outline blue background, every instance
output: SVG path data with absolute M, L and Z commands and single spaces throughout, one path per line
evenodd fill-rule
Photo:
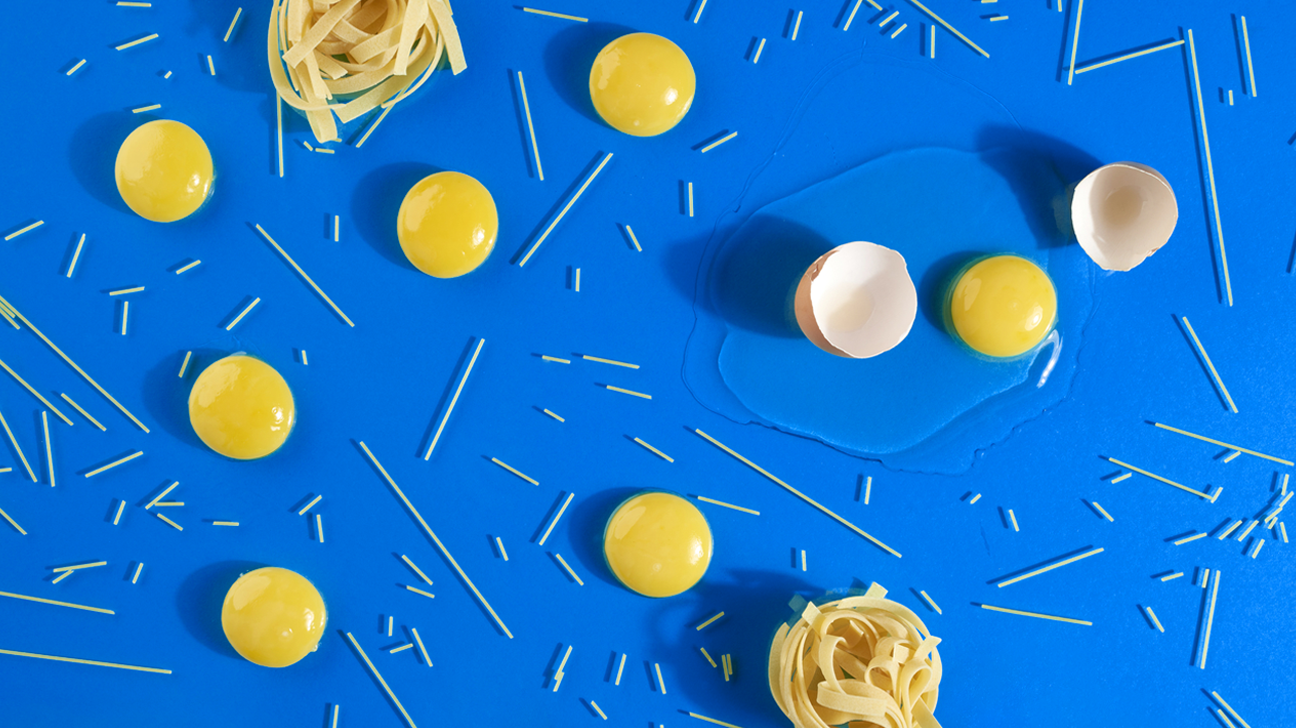
M 65 391 L 109 427 L 51 422 L 57 488 L 31 484 L 6 444 L 0 503 L 31 535 L 1 528 L 0 589 L 113 608 L 115 617 L 9 600 L 0 606 L 0 648 L 172 668 L 165 676 L 0 656 L 6 724 L 324 725 L 329 704 L 341 704 L 341 725 L 400 725 L 400 718 L 336 629 L 352 631 L 420 726 L 520 719 L 563 726 L 598 720 L 582 701 L 594 700 L 620 725 L 696 724 L 689 710 L 747 727 L 785 725 L 765 686 L 765 649 L 790 595 L 876 580 L 924 615 L 942 643 L 945 673 L 937 716 L 946 726 L 1058 725 L 1106 721 L 1124 725 L 1212 725 L 1208 690 L 1218 690 L 1254 726 L 1293 725 L 1290 546 L 1271 542 L 1255 561 L 1233 540 L 1172 545 L 1168 539 L 1258 512 L 1279 478 L 1269 462 L 1244 456 L 1224 465 L 1216 448 L 1148 427 L 1149 418 L 1291 457 L 1295 374 L 1289 306 L 1293 249 L 1292 10 L 1272 3 L 1088 3 L 1077 55 L 1082 64 L 1195 32 L 1236 305 L 1222 304 L 1189 69 L 1183 47 L 1065 79 L 1075 7 L 1009 0 L 993 5 L 933 0 L 932 7 L 991 53 L 987 60 L 939 30 L 936 60 L 927 58 L 925 17 L 908 3 L 884 32 L 866 2 L 846 32 L 841 2 L 809 2 L 795 42 L 786 4 L 711 0 L 697 25 L 685 4 L 611 4 L 566 0 L 550 9 L 592 17 L 588 25 L 526 14 L 505 3 L 455 3 L 470 68 L 457 78 L 444 73 L 390 115 L 361 150 L 338 144 L 335 156 L 307 152 L 305 120 L 288 115 L 284 180 L 274 173 L 274 104 L 265 69 L 266 4 L 247 5 L 230 43 L 221 42 L 237 3 L 159 1 L 150 9 L 30 3 L 9 7 L 11 78 L 0 136 L 7 177 L 0 215 L 5 234 L 39 218 L 45 226 L 0 245 L 0 292 L 152 428 L 138 431 L 27 331 L 0 329 L 1 356 L 49 398 Z M 1131 159 L 1157 167 L 1176 189 L 1182 213 L 1171 244 L 1131 274 L 1098 275 L 1095 311 L 1066 400 L 983 444 L 960 474 L 898 471 L 704 408 L 682 368 L 695 314 L 699 261 L 756 208 L 891 150 L 931 144 L 975 151 L 1017 136 L 1036 136 L 1107 162 Z M 717 546 L 709 576 L 685 596 L 651 602 L 613 584 L 596 543 L 612 505 L 643 486 L 700 494 L 761 510 L 759 517 L 704 505 Z M 297 397 L 301 422 L 282 452 L 257 463 L 228 462 L 205 449 L 188 428 L 183 402 L 197 370 L 240 348 L 264 357 L 287 377 Z M 683 46 L 697 69 L 699 94 L 690 115 L 672 132 L 650 140 L 624 137 L 594 120 L 583 89 L 589 60 L 603 43 L 628 29 L 662 33 Z M 430 280 L 403 261 L 391 230 L 396 207 L 411 183 L 437 168 L 467 171 L 492 190 L 502 215 L 498 250 L 481 270 L 455 281 Z M 219 598 L 240 570 L 269 563 L 303 572 L 327 598 L 330 628 L 316 655 L 273 672 L 237 658 L 219 633 Z M 154 116 L 184 120 L 206 138 L 221 175 L 213 201 L 192 219 L 163 227 L 134 217 L 115 196 L 111 160 L 129 129 Z M 517 637 L 503 638 L 355 447 L 362 439 L 376 452 Z M 688 431 L 700 427 L 898 548 L 903 560 L 884 554 Z M 38 401 L 5 378 L 0 403 L 29 459 L 43 462 Z M 525 269 L 510 264 L 600 156 L 616 155 Z M 1199 566 L 1223 571 L 1207 670 L 1193 666 L 1203 591 L 1191 583 Z M 1214 505 L 1139 476 L 1112 486 L 1103 455 L 1126 459 L 1195 487 L 1226 488 Z M 487 343 L 430 463 L 419 458 L 476 336 Z M 1091 544 L 1106 553 L 1002 590 L 987 581 Z M 261 223 L 358 325 L 342 324 L 250 227 Z M 1192 320 L 1241 410 L 1228 413 L 1174 317 Z M 386 614 L 426 636 L 434 667 L 381 650 L 402 640 L 379 631 Z M 524 72 L 547 180 L 535 179 L 513 86 Z M 1245 94 L 1234 11 L 1247 14 L 1260 99 Z M 1089 628 L 995 614 L 971 606 L 978 601 L 1093 620 Z M 174 478 L 181 533 L 140 507 Z M 958 85 L 977 101 L 941 104 L 908 77 Z M 394 554 L 406 553 L 434 579 L 435 602 L 397 586 L 418 581 Z M 540 361 L 576 352 L 636 362 L 641 370 Z M 49 566 L 103 559 L 110 565 L 48 585 Z M 568 491 L 577 497 L 544 548 L 533 542 Z M 726 684 L 696 647 L 734 655 L 736 679 Z M 135 285 L 128 335 L 119 335 L 119 303 L 105 291 Z M 81 472 L 137 448 L 146 456 L 87 481 Z M 318 492 L 326 543 L 295 510 Z M 263 301 L 231 334 L 222 326 L 253 295 Z M 566 645 L 575 645 L 560 692 L 549 681 Z M 681 182 L 694 181 L 696 217 L 681 215 Z M 729 129 L 740 136 L 703 156 L 694 147 Z M 496 456 L 541 481 L 534 487 L 489 463 Z M 548 554 L 562 553 L 586 582 L 571 583 Z M 73 279 L 63 276 L 80 233 L 88 237 Z M 113 46 L 155 31 L 162 38 L 119 53 Z M 870 506 L 856 500 L 860 475 L 874 477 Z M 660 662 L 668 693 L 655 692 L 646 670 Z M 633 443 L 639 436 L 676 458 L 671 465 Z M 652 393 L 651 401 L 613 394 L 598 383 Z M 926 590 L 945 611 L 931 614 L 910 590 Z M 1138 605 L 1152 605 L 1167 631 L 1152 630 Z M 620 686 L 611 683 L 612 659 L 629 654 Z M 730 616 L 699 634 L 693 626 L 721 609 Z M 629 223 L 645 249 L 635 253 L 618 226 Z M 1117 521 L 1099 519 L 1081 499 L 1098 500 Z M 999 508 L 1015 510 L 1021 533 L 1004 526 Z M 179 277 L 169 271 L 193 257 L 204 263 Z M 196 356 L 184 381 L 175 377 L 187 350 Z M 129 502 L 119 527 L 109 524 L 119 498 Z M 760 37 L 768 39 L 758 65 L 746 59 Z M 580 293 L 567 286 L 574 266 L 583 269 Z M 213 528 L 206 519 L 240 520 L 240 528 Z M 1165 584 L 1153 577 L 1172 569 L 1188 575 Z M 854 73 L 871 84 L 834 86 Z M 340 243 L 327 227 L 340 214 Z

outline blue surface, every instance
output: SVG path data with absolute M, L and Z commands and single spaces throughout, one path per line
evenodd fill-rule
M 582 701 L 594 699 L 617 725 L 703 725 L 678 712 L 690 710 L 749 728 L 786 725 L 764 687 L 764 648 L 791 595 L 877 580 L 912 608 L 923 609 L 911 590 L 927 590 L 945 614 L 923 613 L 942 642 L 945 676 L 937 716 L 947 726 L 1057 725 L 1104 720 L 1123 725 L 1217 725 L 1203 690 L 1218 690 L 1254 727 L 1292 725 L 1290 591 L 1296 572 L 1289 546 L 1271 540 L 1254 561 L 1239 542 L 1207 539 L 1176 547 L 1164 539 L 1257 513 L 1273 495 L 1274 464 L 1245 456 L 1224 465 L 1214 447 L 1148 427 L 1151 418 L 1291 458 L 1296 334 L 1289 322 L 1293 218 L 1291 7 L 1253 3 L 1088 3 L 1078 49 L 1081 64 L 1194 32 L 1236 305 L 1223 305 L 1187 55 L 1179 47 L 1065 80 L 1075 8 L 1001 1 L 1008 22 L 986 22 L 984 5 L 933 0 L 930 6 L 992 53 L 986 60 L 940 30 L 935 61 L 927 58 L 925 18 L 908 3 L 884 31 L 866 4 L 843 33 L 843 4 L 809 4 L 794 43 L 785 4 L 711 0 L 696 26 L 689 6 L 568 1 L 551 9 L 594 17 L 589 25 L 524 14 L 503 3 L 456 3 L 470 69 L 457 78 L 444 74 L 386 119 L 361 150 L 309 153 L 304 120 L 289 121 L 285 180 L 274 175 L 274 106 L 264 67 L 265 4 L 247 7 L 230 43 L 221 42 L 236 3 L 77 4 L 65 26 L 40 3 L 11 7 L 13 74 L 0 136 L 8 177 L 0 213 L 5 235 L 37 218 L 46 225 L 0 246 L 0 291 L 153 430 L 143 435 L 28 332 L 0 329 L 0 356 L 49 397 L 65 391 L 109 427 L 52 423 L 57 488 L 0 474 L 0 503 L 31 535 L 1 529 L 0 589 L 114 608 L 114 617 L 4 600 L 0 648 L 171 668 L 169 677 L 1 656 L 3 721 L 17 725 L 322 725 L 333 702 L 344 726 L 397 726 L 402 721 L 335 627 L 353 632 L 419 726 L 510 720 L 567 726 L 599 721 Z M 683 372 L 704 253 L 760 207 L 892 150 L 930 145 L 975 151 L 1023 138 L 1105 162 L 1130 159 L 1156 166 L 1175 187 L 1182 215 L 1171 243 L 1131 274 L 1096 274 L 1095 311 L 1067 398 L 978 454 L 960 476 L 891 471 L 810 440 L 727 419 L 700 405 Z M 760 517 L 705 506 L 717 541 L 712 570 L 695 591 L 653 602 L 625 592 L 604 569 L 595 542 L 611 506 L 642 486 L 696 493 L 760 510 Z M 228 462 L 205 450 L 188 429 L 182 402 L 198 367 L 239 348 L 260 354 L 285 374 L 299 399 L 300 428 L 278 455 L 253 463 Z M 602 43 L 627 29 L 665 33 L 688 52 L 698 72 L 699 100 L 677 130 L 656 139 L 630 139 L 598 124 L 583 96 L 585 67 Z M 402 261 L 390 223 L 405 189 L 435 168 L 472 173 L 493 191 L 502 215 L 499 250 L 479 272 L 455 281 L 433 281 Z M 213 202 L 191 221 L 161 227 L 132 216 L 115 196 L 110 169 L 118 143 L 142 118 L 128 109 L 154 103 L 207 138 L 221 173 Z M 268 671 L 233 656 L 218 630 L 219 596 L 240 570 L 265 563 L 292 568 L 314 580 L 328 601 L 330 631 L 318 652 L 291 669 Z M 365 440 L 517 636 L 503 638 L 354 445 Z M 879 551 L 685 429 L 701 428 L 899 549 L 903 560 Z M 509 264 L 604 152 L 616 156 L 524 270 Z M 5 378 L 0 405 L 32 462 L 43 461 L 37 401 Z M 1203 592 L 1191 584 L 1198 566 L 1223 570 L 1207 670 L 1192 665 Z M 1111 486 L 1103 455 L 1125 459 L 1194 487 L 1225 487 L 1215 505 L 1139 476 Z M 476 336 L 487 340 L 432 461 L 420 457 Z M 1091 544 L 1104 554 L 1001 590 L 986 581 Z M 358 325 L 342 324 L 250 227 L 261 223 Z M 515 70 L 524 71 L 547 181 L 535 180 L 513 89 Z M 1241 411 L 1228 413 L 1174 316 L 1190 318 Z M 435 667 L 425 667 L 379 630 L 385 614 L 425 635 Z M 179 479 L 176 532 L 139 507 L 170 479 Z M 1246 12 L 1260 98 L 1242 94 L 1245 69 L 1230 12 Z M 1092 628 L 992 614 L 971 601 L 1092 619 Z M 417 582 L 398 555 L 407 554 L 435 580 L 435 602 L 396 586 Z M 575 352 L 635 362 L 641 370 L 539 361 Z M 118 305 L 104 291 L 145 284 L 132 300 L 128 336 L 118 334 Z M 48 566 L 102 559 L 110 563 L 50 586 Z M 293 506 L 321 492 L 325 544 Z M 569 489 L 577 496 L 544 548 L 532 543 Z M 726 685 L 696 647 L 734 655 L 737 678 Z M 84 470 L 135 448 L 147 455 L 87 481 Z M 950 101 L 905 81 L 926 75 L 963 90 Z M 250 295 L 263 301 L 231 334 L 222 327 Z M 575 646 L 559 693 L 548 681 L 566 645 Z M 703 156 L 692 148 L 728 129 L 741 135 Z M 489 463 L 496 456 L 541 481 L 534 487 Z M 696 217 L 681 214 L 681 184 L 695 183 Z M 548 553 L 562 553 L 586 582 L 570 583 Z M 88 235 L 74 278 L 63 275 L 79 234 Z M 619 687 L 608 678 L 615 652 L 630 655 Z M 874 476 L 870 505 L 855 501 L 859 476 Z M 119 53 L 111 47 L 153 31 L 162 38 Z M 653 691 L 647 667 L 660 662 L 668 694 Z M 671 465 L 631 442 L 639 436 L 677 459 Z M 1151 630 L 1137 605 L 1153 606 L 1167 633 Z M 610 392 L 598 383 L 652 393 L 651 402 Z M 730 616 L 700 633 L 692 627 L 722 608 Z M 636 254 L 617 226 L 629 223 L 645 249 Z M 1097 499 L 1117 520 L 1099 519 L 1080 499 Z M 759 37 L 769 38 L 758 65 L 744 59 Z M 582 268 L 581 293 L 567 288 L 568 266 Z M 109 525 L 118 497 L 130 503 L 119 527 Z M 998 508 L 1015 510 L 1021 533 L 1004 526 Z M 196 355 L 184 382 L 175 376 L 187 350 Z M 191 257 L 204 263 L 179 277 L 169 271 Z M 238 519 L 240 528 L 212 528 L 203 519 Z M 1189 574 L 1166 584 L 1152 577 L 1170 569 Z M 134 560 L 146 563 L 138 585 L 128 581 Z M 495 555 L 492 537 L 502 537 L 511 560 Z M 340 243 L 325 228 L 340 214 Z M 5 446 L 0 465 L 21 467 Z

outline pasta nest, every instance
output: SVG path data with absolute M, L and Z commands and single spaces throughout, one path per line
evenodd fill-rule
M 289 105 L 304 112 L 319 143 L 337 140 L 337 120 L 345 124 L 382 105 L 384 114 L 420 87 L 446 56 L 455 75 L 467 67 L 452 13 L 445 0 L 274 0 L 268 30 L 268 59 L 270 74 L 278 95 Z
M 770 648 L 769 675 L 771 693 L 781 709 L 797 728 L 826 728 L 843 724 L 855 728 L 941 728 L 934 716 L 942 670 L 937 645 L 941 639 L 932 636 L 920 618 L 905 606 L 885 598 L 886 590 L 874 583 L 863 596 L 849 597 L 816 605 L 798 597 L 791 606 L 801 614 L 793 622 L 780 625 Z

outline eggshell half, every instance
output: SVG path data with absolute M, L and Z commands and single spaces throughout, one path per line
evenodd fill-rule
M 1071 205 L 1072 225 L 1079 243 L 1092 260 L 1105 270 L 1127 271 L 1137 266 L 1167 243 L 1177 223 L 1178 214 L 1177 203 L 1172 189 L 1166 179 L 1152 167 L 1132 162 L 1118 162 L 1098 168 L 1085 177 L 1075 189 Z
M 838 246 L 818 258 L 804 273 L 798 285 L 794 299 L 794 311 L 798 325 L 810 341 L 823 350 L 846 358 L 871 358 L 894 348 L 909 334 L 917 313 L 916 289 L 908 273 L 904 257 L 897 251 L 870 242 L 858 241 Z

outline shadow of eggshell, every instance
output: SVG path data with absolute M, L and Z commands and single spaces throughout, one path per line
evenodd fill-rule
M 1105 270 L 1128 271 L 1139 265 L 1167 243 L 1177 223 L 1178 209 L 1174 193 L 1167 180 L 1153 168 L 1133 162 L 1118 162 L 1099 167 L 1084 178 L 1076 187 L 1071 206 L 1072 225 L 1080 245 L 1093 261 Z
M 896 251 L 870 242 L 858 241 L 839 246 L 822 255 L 805 271 L 798 284 L 794 298 L 794 312 L 798 325 L 810 341 L 824 351 L 846 358 L 870 358 L 889 351 L 906 338 L 917 316 L 917 291 L 908 273 L 904 257 Z

